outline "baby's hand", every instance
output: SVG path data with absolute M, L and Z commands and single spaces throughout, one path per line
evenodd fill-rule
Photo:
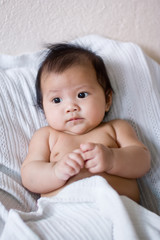
M 83 153 L 82 155 L 85 162 L 85 168 L 86 168 L 92 173 L 96 173 L 107 172 L 113 167 L 112 164 L 113 164 L 112 159 L 112 150 L 109 148 L 101 144 L 91 143 L 85 143 L 87 144 L 82 144 L 81 143 L 80 148 Z
M 55 173 L 56 177 L 62 180 L 67 180 L 71 177 L 79 173 L 80 171 L 84 166 L 84 161 L 81 155 L 81 154 L 80 150 L 76 149 L 71 153 L 64 155 L 64 156 L 61 160 L 56 163 L 54 167 Z

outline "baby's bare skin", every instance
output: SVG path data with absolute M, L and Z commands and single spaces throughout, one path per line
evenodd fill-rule
M 57 162 L 66 154 L 73 151 L 75 149 L 79 148 L 80 144 L 89 142 L 102 144 L 107 147 L 116 148 L 118 148 L 118 146 L 114 139 L 114 133 L 109 123 L 108 124 L 104 123 L 106 124 L 102 124 L 94 130 L 82 135 L 76 136 L 78 135 L 72 135 L 65 133 L 56 132 L 57 137 L 56 140 L 56 144 L 55 141 L 55 131 L 52 129 L 50 129 L 50 140 L 49 138 L 51 152 L 50 159 L 51 162 Z M 102 173 L 98 173 L 94 174 L 89 172 L 87 168 L 83 168 L 78 174 L 72 177 L 67 181 L 65 185 L 51 192 L 44 194 L 40 196 L 46 197 L 50 197 L 55 195 L 67 185 L 68 185 L 74 182 L 91 176 L 97 175 L 101 176 L 106 179 L 109 184 L 121 195 L 126 195 L 130 198 L 137 202 L 139 202 L 139 192 L 136 180 L 132 179 L 124 178 L 108 174 L 104 172 Z

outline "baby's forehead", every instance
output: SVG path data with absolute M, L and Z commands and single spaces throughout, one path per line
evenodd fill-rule
M 66 70 L 70 70 L 80 67 L 84 67 L 89 69 L 95 71 L 95 69 L 92 63 L 92 62 L 85 58 L 84 61 L 78 62 L 77 64 L 77 62 L 70 64 L 63 69 L 57 69 L 57 68 L 53 66 L 53 68 L 48 69 L 48 68 L 46 65 L 43 69 L 41 75 L 41 81 L 46 79 L 49 75 L 54 74 L 54 73 L 58 75 L 64 74 L 64 73 L 68 71 Z

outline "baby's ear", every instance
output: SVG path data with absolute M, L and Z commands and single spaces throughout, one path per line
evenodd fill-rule
M 107 90 L 106 95 L 106 110 L 105 108 L 106 112 L 108 112 L 111 106 L 112 102 L 112 90 Z

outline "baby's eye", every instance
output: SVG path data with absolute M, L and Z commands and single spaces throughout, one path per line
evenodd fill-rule
M 62 100 L 63 99 L 57 97 L 52 100 L 52 101 L 57 104 L 58 102 L 59 104 Z
M 82 92 L 78 94 L 78 98 L 86 98 L 88 95 L 88 93 L 86 92 Z

